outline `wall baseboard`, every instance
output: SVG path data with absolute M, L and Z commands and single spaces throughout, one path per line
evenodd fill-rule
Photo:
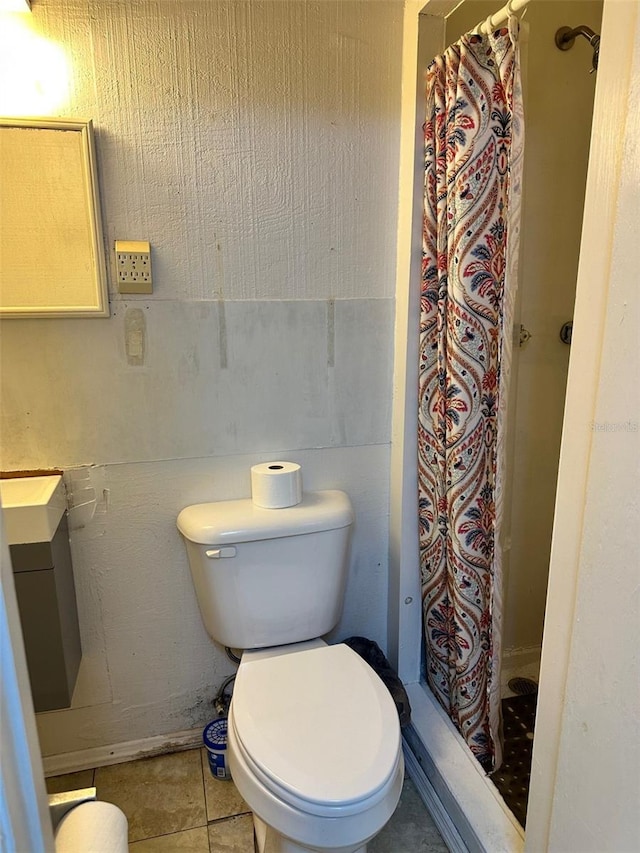
M 44 777 L 47 777 L 126 762 L 131 760 L 190 749 L 202 745 L 202 728 L 189 730 L 120 743 L 114 745 L 95 747 L 77 751 L 43 756 Z

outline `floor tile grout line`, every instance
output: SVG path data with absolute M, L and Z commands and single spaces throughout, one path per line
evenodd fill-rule
M 208 834 L 208 829 L 206 824 L 202 825 L 199 825 L 176 830 L 166 833 L 162 833 L 158 835 L 148 836 L 141 838 L 139 838 L 134 841 L 129 840 L 129 845 L 140 843 L 181 834 L 186 832 L 190 832 L 199 829 L 203 829 L 207 830 L 207 836 Z
M 211 848 L 210 836 L 208 827 L 209 823 L 208 807 L 206 791 L 206 785 L 204 775 L 204 758 L 202 750 L 200 746 L 199 751 L 200 766 L 201 774 L 202 789 L 204 800 L 204 805 L 206 826 L 207 842 L 207 850 L 212 853 Z
M 239 817 L 246 817 L 252 813 L 246 812 L 240 814 L 228 816 L 229 817 L 214 820 L 207 824 L 194 826 L 155 835 L 137 839 L 134 841 L 129 841 L 130 845 L 148 841 L 156 840 L 160 838 L 175 836 L 198 829 L 205 829 L 207 832 L 207 842 L 210 853 L 216 853 L 216 851 L 211 851 L 208 829 L 211 826 L 234 820 Z
M 207 826 L 211 826 L 219 824 L 224 822 L 233 820 L 239 817 L 244 817 L 252 815 L 252 813 L 249 809 L 249 811 L 240 812 L 218 818 L 215 818 L 208 821 Z

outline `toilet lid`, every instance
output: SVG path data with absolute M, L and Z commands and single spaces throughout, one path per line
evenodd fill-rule
M 316 804 L 345 805 L 371 797 L 387 782 L 397 763 L 400 746 L 400 729 L 395 705 L 386 687 L 369 666 L 346 645 L 340 644 L 242 661 L 235 683 L 231 711 L 237 736 L 246 752 L 258 768 L 278 786 L 298 798 Z

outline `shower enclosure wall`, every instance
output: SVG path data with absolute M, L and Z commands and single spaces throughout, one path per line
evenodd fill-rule
M 574 302 L 596 75 L 590 75 L 591 51 L 582 39 L 570 52 L 559 51 L 554 38 L 560 26 L 584 24 L 600 32 L 602 0 L 561 0 L 552 4 L 531 0 L 524 20 L 522 46 L 526 139 L 519 296 L 514 327 L 514 355 L 510 403 L 511 435 L 508 464 L 511 495 L 507 501 L 503 547 L 505 598 L 503 633 L 503 684 L 514 674 L 538 677 L 569 348 L 560 338 L 561 326 L 572 319 Z M 417 388 L 417 338 L 422 186 L 422 123 L 424 116 L 424 70 L 433 56 L 495 11 L 500 3 L 482 0 L 467 0 L 445 19 L 437 11 L 450 12 L 455 4 L 441 4 L 431 16 L 429 3 L 420 16 L 417 64 L 417 114 L 414 195 L 412 222 L 400 223 L 411 236 L 411 281 L 405 309 L 410 317 L 407 363 L 395 373 L 408 389 Z M 470 849 L 483 849 L 470 825 L 501 826 L 494 849 L 516 850 L 523 846 L 523 831 L 503 805 L 494 787 L 489 783 L 422 684 L 410 686 L 415 728 L 409 739 L 422 763 L 435 760 L 423 750 L 421 729 L 428 732 L 450 774 L 446 787 L 461 785 L 475 791 L 475 816 L 467 814 L 461 823 L 469 828 L 467 837 L 457 839 Z M 394 441 L 403 430 L 403 478 L 392 485 L 392 564 L 418 563 L 410 548 L 416 520 L 400 509 L 416 499 L 410 470 L 415 467 L 415 448 L 405 424 L 415 424 L 416 397 L 408 393 L 403 412 L 395 411 Z M 397 654 L 402 678 L 411 683 L 422 670 L 418 579 L 405 572 L 391 588 L 390 614 L 397 613 L 390 630 L 390 649 Z M 521 324 L 531 338 L 518 347 Z M 446 802 L 451 791 L 434 792 Z M 455 847 L 457 829 L 448 841 Z M 404 310 L 399 293 L 398 312 Z

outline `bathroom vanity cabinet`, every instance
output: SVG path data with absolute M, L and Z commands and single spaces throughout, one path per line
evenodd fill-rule
M 81 649 L 77 607 L 69 543 L 67 517 L 64 513 L 51 540 L 10 545 L 16 591 L 35 711 L 40 712 L 70 707 L 81 659 Z

